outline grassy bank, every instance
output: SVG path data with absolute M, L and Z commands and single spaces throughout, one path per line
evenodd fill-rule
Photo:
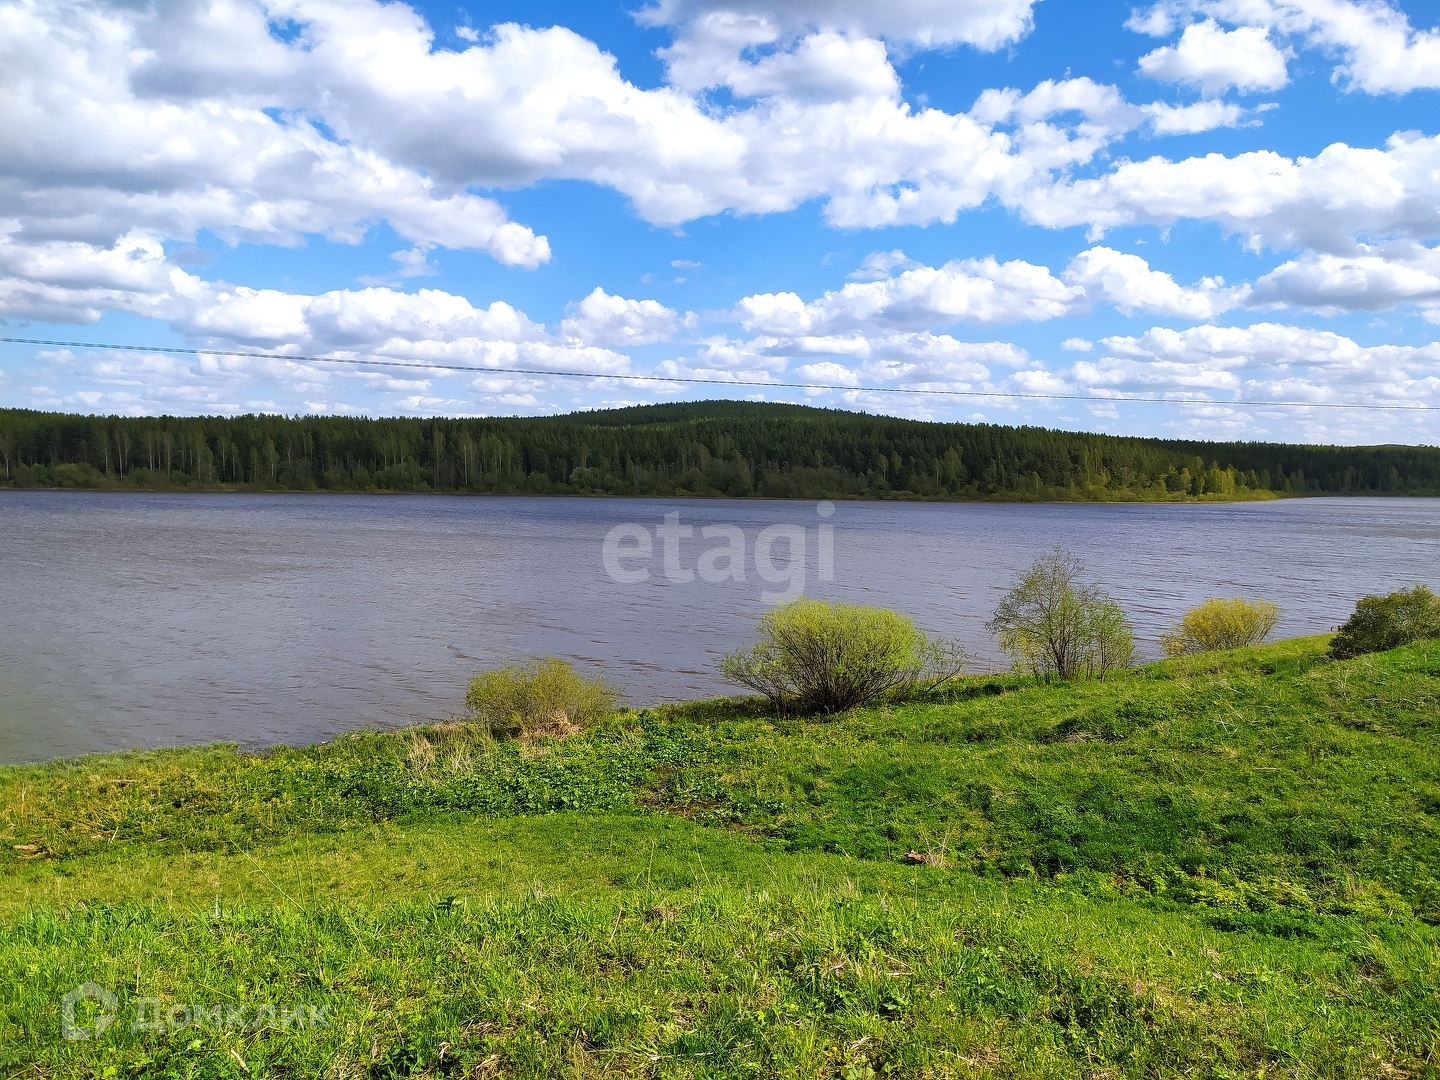
M 1440 1070 L 1440 756 L 1440 642 L 1334 664 L 1318 638 L 1149 666 L 1106 682 L 1042 687 L 1014 676 L 971 679 L 941 700 L 811 720 L 777 720 L 750 706 L 714 703 L 629 713 L 565 741 L 496 745 L 466 725 L 344 737 L 324 746 L 245 755 L 227 747 L 107 756 L 0 770 L 0 1061 L 10 1075 L 377 1076 L 444 1075 L 1403 1076 Z M 88 978 L 115 992 L 119 1021 L 92 1041 L 60 1041 L 60 996 Z M 131 1030 L 159 1002 L 174 1028 Z M 283 1024 L 298 1006 L 325 1023 Z

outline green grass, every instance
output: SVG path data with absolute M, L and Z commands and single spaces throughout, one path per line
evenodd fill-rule
M 626 713 L 565 741 L 497 745 L 466 725 L 348 736 L 322 746 L 249 755 L 228 747 L 113 755 L 0 770 L 0 1076 L 1198 1076 L 1393 1077 L 1440 1074 L 1440 754 L 1440 641 L 1333 664 L 1319 638 L 1156 664 L 1104 682 L 1049 687 L 1011 676 L 971 678 L 941 699 L 823 718 L 776 720 L 754 703 L 715 702 Z M 60 1040 L 60 996 L 89 978 L 118 994 L 120 1020 L 93 1041 Z M 141 999 L 207 1010 L 200 1027 L 131 1030 Z M 254 1009 L 274 1006 L 276 1028 L 226 1030 L 223 1009 Z M 278 1028 L 294 1006 L 321 1009 L 329 1026 Z

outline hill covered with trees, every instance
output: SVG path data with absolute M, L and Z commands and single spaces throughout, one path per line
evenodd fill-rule
M 1401 446 L 1351 447 L 1145 439 L 996 425 L 933 423 L 775 403 L 708 401 L 525 418 L 441 419 L 267 416 L 121 418 L 0 409 L 0 483 L 23 487 L 375 491 L 830 498 L 1166 500 L 1267 497 L 1272 494 L 1440 494 L 1440 448 Z

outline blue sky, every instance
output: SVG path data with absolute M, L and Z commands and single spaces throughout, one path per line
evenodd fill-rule
M 202 357 L 0 344 L 0 405 L 108 413 L 526 414 L 716 396 L 786 400 L 932 419 L 993 421 L 1140 434 L 1346 442 L 1440 442 L 1440 413 L 1328 408 L 1334 404 L 1440 405 L 1440 37 L 1433 8 L 1348 0 L 1166 0 L 1148 5 L 1021 0 L 643 0 L 628 4 L 381 4 L 368 0 L 237 0 L 159 5 L 0 0 L 0 322 L 5 336 L 214 349 Z M 362 368 L 219 355 L 249 350 L 293 356 L 433 360 L 478 371 Z M 516 375 L 487 367 L 575 371 L 576 377 Z M 763 385 L 799 382 L 855 389 L 806 390 Z

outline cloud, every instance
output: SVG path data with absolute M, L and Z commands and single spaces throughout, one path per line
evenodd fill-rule
M 611 295 L 598 286 L 580 302 L 571 305 L 560 327 L 560 337 L 583 344 L 628 347 L 670 340 L 682 326 L 693 326 L 697 322 L 694 315 L 681 316 L 675 311 L 653 300 L 635 300 Z
M 428 252 L 431 245 L 417 244 L 414 248 L 395 252 L 390 255 L 391 259 L 399 264 L 398 277 L 405 278 L 424 276 L 433 276 L 440 271 L 428 261 Z
M 861 386 L 859 373 L 851 368 L 832 360 L 802 365 L 795 369 L 795 375 L 806 382 L 856 387 Z
M 1440 88 L 1440 33 L 1434 28 L 1416 30 L 1402 10 L 1383 0 L 1165 0 L 1135 14 L 1127 25 L 1140 32 L 1164 37 L 1194 13 L 1244 28 L 1261 29 L 1342 58 L 1334 70 L 1335 80 L 1370 94 L 1397 93 Z
M 794 293 L 758 294 L 743 298 L 736 306 L 735 317 L 746 329 L 781 335 L 832 334 L 861 327 L 923 328 L 958 323 L 998 324 L 1049 319 L 1068 313 L 1083 296 L 1083 291 L 1055 279 L 1047 268 L 1017 260 L 1003 264 L 991 257 L 956 261 L 939 268 L 919 267 L 882 280 L 848 284 L 807 304 Z
M 1213 154 L 1173 161 L 1161 157 L 1122 162 L 1104 176 L 1064 181 L 1051 187 L 1030 189 L 1020 203 L 1031 221 L 1052 227 L 1088 224 L 1095 230 L 1145 222 L 1164 226 L 1185 218 L 1214 221 L 1229 233 L 1242 235 L 1251 247 L 1279 249 L 1302 247 L 1340 254 L 1354 252 L 1357 236 L 1425 238 L 1440 236 L 1440 139 L 1409 132 L 1392 136 L 1384 149 L 1355 148 L 1336 142 L 1313 157 L 1288 158 L 1268 149 L 1229 157 Z
M 56 322 L 95 323 L 107 310 L 123 310 L 134 314 L 165 318 L 171 296 L 199 284 L 199 280 L 169 262 L 159 238 L 135 229 L 105 246 L 61 240 L 25 244 L 17 239 L 19 220 L 0 221 L 0 317 Z
M 735 340 L 722 335 L 706 339 L 692 357 L 666 359 L 657 365 L 657 371 L 663 375 L 676 378 L 698 378 L 728 380 L 749 380 L 776 381 L 787 365 L 787 359 L 783 355 L 767 351 L 767 346 L 774 344 L 773 340 L 758 339 L 753 341 Z
M 766 214 L 821 200 L 828 222 L 847 228 L 948 221 L 993 197 L 1012 207 L 1141 125 L 1163 134 L 1241 122 L 1234 109 L 1131 105 L 1116 90 L 1085 79 L 1045 81 L 1030 91 L 990 91 L 965 115 L 904 102 L 882 39 L 921 48 L 968 42 L 987 49 L 1018 39 L 1030 24 L 1030 3 L 802 4 L 768 8 L 661 5 L 648 16 L 677 27 L 669 85 L 642 90 L 621 77 L 613 57 L 568 29 L 500 25 L 458 51 L 438 48 L 425 21 L 404 3 L 240 0 L 207 6 L 133 5 L 107 0 L 17 0 L 0 8 L 0 119 L 10 137 L 0 169 L 0 215 L 21 219 L 26 237 L 109 243 L 133 228 L 185 241 L 204 228 L 230 242 L 299 244 L 309 233 L 353 243 L 382 218 L 414 245 L 485 250 L 507 265 L 533 267 L 550 258 L 550 245 L 474 188 L 513 188 L 546 179 L 582 180 L 615 188 L 652 224 L 672 226 L 717 213 Z M 680 71 L 703 21 L 714 49 L 693 77 Z M 705 101 L 700 84 L 730 86 L 738 103 L 720 110 Z M 282 41 L 269 29 L 272 19 L 284 19 L 294 32 Z
M 0 119 L 9 137 L 0 168 L 0 215 L 20 222 L 16 242 L 83 241 L 104 247 L 134 232 L 188 242 L 203 228 L 230 242 L 298 244 L 310 233 L 352 243 L 383 218 L 419 252 L 442 246 L 486 251 L 505 264 L 530 267 L 549 259 L 549 243 L 473 189 L 514 187 L 547 178 L 583 180 L 616 188 L 651 223 L 670 226 L 722 212 L 773 214 L 819 199 L 828 222 L 846 229 L 943 222 L 992 200 L 1050 228 L 1213 219 L 1257 246 L 1306 247 L 1342 255 L 1361 237 L 1434 237 L 1440 229 L 1440 152 L 1435 139 L 1402 133 L 1381 150 L 1332 145 L 1311 159 L 1269 153 L 1124 161 L 1097 176 L 1074 177 L 1127 133 L 1180 134 L 1251 122 L 1255 114 L 1219 101 L 1135 104 L 1090 78 L 1047 80 L 1029 90 L 987 89 L 968 113 L 955 114 L 904 102 L 882 41 L 923 48 L 965 43 L 989 49 L 1023 37 L 1032 14 L 1029 3 L 658 4 L 643 17 L 675 28 L 677 50 L 705 25 L 726 58 L 724 83 L 744 98 L 721 110 L 692 92 L 694 79 L 643 91 L 621 77 L 613 57 L 570 30 L 502 25 L 458 51 L 438 49 L 425 21 L 404 3 L 293 1 L 272 8 L 247 0 L 198 7 L 17 0 L 0 7 Z M 1321 10 L 1255 0 L 1258 23 L 1227 32 L 1219 24 L 1244 12 L 1218 6 L 1153 67 L 1202 79 L 1203 34 L 1223 35 L 1226 49 L 1266 34 L 1319 33 Z M 1395 19 L 1330 0 L 1369 28 Z M 288 41 L 272 35 L 269 21 L 283 17 L 295 29 Z M 1428 38 L 1408 31 L 1406 48 L 1422 52 Z M 1250 73 L 1246 87 L 1279 77 Z M 407 255 L 403 273 L 428 265 Z
M 1020 125 L 1019 139 L 1022 146 L 1033 154 L 1036 143 L 1053 142 L 1053 125 L 1040 123 L 1061 114 L 1078 113 L 1082 119 L 1073 127 L 1072 146 L 1086 145 L 1094 152 L 1120 135 L 1148 123 L 1156 135 L 1191 134 L 1223 127 L 1233 127 L 1247 120 L 1253 113 L 1237 105 L 1208 100 L 1181 106 L 1161 102 L 1131 105 L 1116 88 L 1081 78 L 1059 81 L 1046 80 L 1024 95 L 1015 89 L 985 90 L 968 115 L 990 125 L 1012 123 Z M 1070 162 L 1058 159 L 1052 166 L 1058 167 Z
M 1193 86 L 1212 97 L 1232 88 L 1245 92 L 1279 89 L 1288 83 L 1287 54 L 1272 44 L 1265 28 L 1244 26 L 1231 31 L 1224 30 L 1212 18 L 1186 27 L 1177 45 L 1157 49 L 1139 58 L 1139 72 L 1156 80 Z
M 1206 100 L 1182 106 L 1176 106 L 1165 103 L 1151 103 L 1141 107 L 1142 112 L 1149 118 L 1153 132 L 1158 136 L 1194 134 L 1217 129 L 1259 123 L 1252 119 L 1254 114 L 1266 110 L 1268 105 L 1255 110 L 1247 110 L 1237 105 L 1216 100 Z
M 1069 393 L 1195 399 L 1211 402 L 1153 414 L 1157 423 L 1181 437 L 1245 439 L 1274 438 L 1294 441 L 1360 443 L 1407 441 L 1432 442 L 1434 437 L 1432 414 L 1323 408 L 1283 409 L 1237 402 L 1289 401 L 1313 404 L 1440 405 L 1440 342 L 1418 347 L 1389 345 L 1363 346 L 1343 335 L 1280 323 L 1260 323 L 1245 327 L 1199 326 L 1180 331 L 1156 327 L 1140 334 L 1109 337 L 1098 343 L 1095 353 L 1054 374 L 1060 388 Z
M 408 278 L 438 275 L 440 269 L 429 261 L 428 255 L 431 245 L 417 244 L 413 248 L 394 252 L 389 257 L 398 264 L 398 268 L 392 275 L 365 275 L 356 279 L 367 285 L 387 285 Z
M 602 343 L 630 344 L 657 339 L 687 321 L 654 301 L 611 297 L 598 289 L 577 304 L 557 335 L 501 300 L 479 309 L 465 298 L 433 288 L 406 293 L 382 286 L 309 295 L 205 281 L 168 262 L 157 238 L 141 233 L 129 234 L 108 248 L 69 241 L 17 245 L 12 235 L 0 229 L 0 317 L 65 322 L 92 322 L 111 311 L 158 319 L 203 348 L 265 350 L 299 355 L 376 356 L 486 367 L 538 367 L 612 374 L 629 370 L 629 358 Z M 210 356 L 185 369 L 199 373 L 256 372 L 283 379 L 294 389 L 337 378 L 337 369 L 318 369 L 285 361 Z M 157 361 L 122 358 L 98 372 L 117 379 L 122 371 L 145 374 Z M 451 377 L 425 369 L 419 376 L 430 379 Z M 349 371 L 345 377 L 373 376 Z
M 1092 303 L 1109 303 L 1127 316 L 1140 312 L 1198 320 L 1208 320 L 1229 309 L 1243 304 L 1249 296 L 1249 287 L 1226 288 L 1222 278 L 1204 277 L 1196 286 L 1188 288 L 1178 285 L 1170 274 L 1151 269 L 1143 258 L 1099 246 L 1080 253 L 1062 275 L 1065 281 L 1080 288 Z
M 1034 0 L 896 0 L 882 4 L 864 0 L 659 0 L 639 12 L 637 19 L 649 26 L 693 26 L 698 23 L 751 25 L 777 37 L 798 34 L 811 29 L 840 31 L 928 49 L 963 44 L 990 51 L 1019 40 L 1032 29 Z
M 1099 246 L 1078 254 L 1058 279 L 1048 268 L 1019 260 L 1001 263 L 993 257 L 952 261 L 939 268 L 915 265 L 899 251 L 869 255 L 857 276 L 869 279 L 829 291 L 808 304 L 793 292 L 756 294 L 741 299 L 732 314 L 747 330 L 785 337 L 831 337 L 859 330 L 869 333 L 889 329 L 927 330 L 957 324 L 998 325 L 1038 321 L 1085 313 L 1098 304 L 1110 304 L 1127 315 L 1139 312 L 1205 320 L 1246 302 L 1250 291 L 1247 286 L 1227 287 L 1221 278 L 1204 278 L 1193 287 L 1182 287 L 1169 274 L 1151 269 L 1143 258 Z M 897 274 L 890 273 L 898 266 L 910 267 Z
M 907 257 L 903 251 L 897 249 L 889 252 L 876 251 L 866 256 L 859 268 L 848 275 L 848 279 L 866 281 L 887 278 L 897 269 L 917 269 L 921 264 Z
M 372 147 L 330 138 L 300 110 L 320 89 L 304 79 L 304 52 L 273 40 L 259 6 L 216 5 L 203 17 L 188 9 L 142 9 L 91 3 L 63 7 L 40 0 L 0 5 L 0 124 L 6 132 L 6 153 L 0 163 L 0 214 L 21 219 L 26 237 L 108 243 L 136 229 L 186 241 L 205 228 L 231 242 L 296 244 L 312 232 L 340 242 L 356 242 L 371 222 L 384 218 L 409 241 L 486 251 L 505 264 L 532 267 L 549 259 L 548 241 L 508 219 L 498 203 L 447 184 Z
M 1085 78 L 1043 81 L 1026 94 L 1012 88 L 985 90 L 966 116 L 988 127 L 1010 124 L 1017 128 L 1011 138 L 1014 156 L 1025 163 L 1027 176 L 1011 170 L 1016 189 L 1036 181 L 1043 173 L 1088 160 L 1110 142 L 1146 122 L 1144 110 L 1127 102 L 1116 88 Z M 1050 122 L 1054 117 L 1079 116 L 1063 129 Z
M 771 382 L 801 381 L 846 387 L 882 386 L 896 389 L 966 391 L 997 388 L 1005 380 L 1004 370 L 1030 369 L 1034 363 L 1024 349 L 1007 342 L 965 342 L 945 334 L 864 332 L 858 331 L 843 336 L 780 338 L 766 335 L 748 340 L 716 339 L 705 344 L 694 356 L 661 362 L 658 371 L 670 377 Z M 850 405 L 884 401 L 883 393 L 864 398 L 844 397 Z
M 1137 336 L 1116 336 L 1102 340 L 1103 357 L 1076 362 L 1071 373 L 1079 387 L 1125 392 L 1173 394 L 1187 392 L 1255 399 L 1388 404 L 1440 404 L 1440 378 L 1434 371 L 1440 356 L 1440 342 L 1421 347 L 1388 345 L 1365 347 L 1348 338 L 1331 332 L 1274 323 L 1261 323 L 1246 327 L 1200 326 L 1181 331 L 1156 328 Z
M 930 303 L 927 292 L 902 284 L 896 301 L 860 323 L 827 303 L 790 317 L 789 333 L 770 326 L 746 339 L 708 338 L 686 356 L 666 360 L 648 370 L 665 377 L 779 383 L 805 381 L 852 388 L 833 392 L 847 405 L 918 415 L 949 415 L 945 402 L 862 391 L 861 386 L 971 393 L 1093 393 L 1214 398 L 1208 412 L 1187 407 L 1174 431 L 1254 437 L 1258 432 L 1353 441 L 1427 435 L 1421 418 L 1311 416 L 1282 420 L 1226 403 L 1239 399 L 1440 404 L 1440 342 L 1425 346 L 1362 346 L 1344 335 L 1271 322 L 1244 327 L 1200 326 L 1061 343 L 1081 356 L 1067 368 L 1047 368 L 1011 342 L 966 342 L 949 334 L 898 325 L 921 320 L 907 304 Z M 306 295 L 204 282 L 166 264 L 155 243 L 135 237 L 114 249 L 79 252 L 68 242 L 56 242 L 48 253 L 54 296 L 73 305 L 103 294 L 107 305 L 163 318 L 202 347 L 242 347 L 338 357 L 396 357 L 481 368 L 531 368 L 618 376 L 637 371 L 628 356 L 607 345 L 657 340 L 690 320 L 657 303 L 591 291 L 553 331 L 501 301 L 482 308 L 440 289 L 403 293 L 380 287 Z M 336 412 L 553 412 L 615 394 L 605 384 L 507 373 L 329 367 L 274 358 L 155 356 L 61 352 L 42 357 L 39 370 L 77 388 L 56 396 L 45 379 L 29 391 L 35 406 L 121 412 L 234 412 L 279 407 Z M 1140 310 L 1182 307 L 1220 288 L 1187 290 L 1140 261 L 1097 247 L 1081 254 L 1054 284 L 1120 296 Z M 682 383 L 654 383 L 642 388 L 651 400 L 684 392 Z M 996 399 L 986 405 L 1016 415 L 1031 405 Z M 36 248 L 18 248 L 21 258 L 35 259 Z M 1086 292 L 1078 307 L 1098 302 Z
M 1367 247 L 1352 257 L 1310 253 L 1281 265 L 1255 282 L 1252 299 L 1256 306 L 1272 305 L 1310 308 L 1329 315 L 1347 311 L 1379 311 L 1414 302 L 1431 311 L 1440 310 L 1440 249 L 1411 244 L 1399 244 L 1382 247 Z
M 901 86 L 882 42 L 868 38 L 854 38 L 828 31 L 809 34 L 783 48 L 749 60 L 742 53 L 753 46 L 771 44 L 771 33 L 755 24 L 709 19 L 671 47 L 661 50 L 670 84 L 691 94 L 723 85 L 740 98 L 783 98 L 793 100 L 837 101 L 865 97 L 898 99 Z
M 203 353 L 196 357 L 97 352 L 41 360 L 47 373 L 63 370 L 66 382 L 81 388 L 63 397 L 32 393 L 36 405 L 106 412 L 149 413 L 230 413 L 285 408 L 327 412 L 452 414 L 563 410 L 570 407 L 578 384 L 560 376 L 531 376 L 483 369 L 519 368 L 618 376 L 632 371 L 630 357 L 604 347 L 561 338 L 502 301 L 478 309 L 463 298 L 434 289 L 407 294 L 380 287 L 306 295 L 203 283 L 193 296 L 171 300 L 166 313 L 173 328 L 202 348 L 265 350 L 300 356 L 402 360 L 414 367 L 370 367 Z M 472 372 L 425 367 L 425 362 L 477 369 Z M 608 382 L 588 379 L 577 387 L 583 393 Z
M 965 342 L 948 335 L 927 333 L 891 335 L 874 338 L 863 358 L 867 361 L 863 369 L 869 377 L 876 380 L 914 385 L 940 385 L 960 381 L 980 383 L 990 379 L 995 368 L 1018 369 L 1029 367 L 1033 362 L 1025 350 L 1009 342 Z
M 895 249 L 874 251 L 841 287 L 817 296 L 778 290 L 741 298 L 730 313 L 747 340 L 716 336 L 684 348 L 683 369 L 779 376 L 791 365 L 878 379 L 1032 387 L 1080 377 L 1041 368 L 1021 350 L 961 341 L 945 331 L 1083 316 L 1106 304 L 1126 315 L 1204 322 L 1241 308 L 1284 307 L 1331 313 L 1412 305 L 1440 320 L 1440 138 L 1401 132 L 1379 148 L 1334 144 L 1307 158 L 1271 152 L 1111 161 L 1120 141 L 1254 124 L 1265 106 L 1246 109 L 1215 95 L 1281 87 L 1294 50 L 1327 49 L 1346 85 L 1375 93 L 1434 85 L 1434 32 L 1414 29 L 1394 6 L 1338 0 L 1182 0 L 1138 14 L 1132 25 L 1161 35 L 1140 69 L 1208 95 L 1189 104 L 1129 102 L 1116 87 L 1077 77 L 984 91 L 963 114 L 932 108 L 903 96 L 896 59 L 929 48 L 1004 49 L 1032 26 L 1031 0 L 905 0 L 887 5 L 850 0 L 660 0 L 640 13 L 641 22 L 670 28 L 666 84 L 646 90 L 624 79 L 613 56 L 571 30 L 506 24 L 438 41 L 414 8 L 375 0 L 224 0 L 218 3 L 147 5 L 108 0 L 9 0 L 0 4 L 0 312 L 7 318 L 91 323 L 108 311 L 158 319 L 202 344 L 234 343 L 317 352 L 393 352 L 461 363 L 629 371 L 623 350 L 690 338 L 699 320 L 654 301 L 591 291 L 548 328 L 502 302 L 486 305 L 437 289 L 404 292 L 389 286 L 434 272 L 442 247 L 485 251 L 508 266 L 535 267 L 550 258 L 549 240 L 510 218 L 492 193 L 546 180 L 577 180 L 618 190 L 646 222 L 671 227 L 714 214 L 775 214 L 813 202 L 829 224 L 850 229 L 953 221 L 967 209 L 998 205 L 1041 227 L 1088 226 L 1095 240 L 1063 268 L 994 256 L 924 266 Z M 401 237 L 392 272 L 360 288 L 309 295 L 205 280 L 184 250 L 203 229 L 230 243 L 303 244 L 312 235 L 352 244 L 384 221 Z M 1097 241 L 1106 228 L 1203 220 L 1287 260 L 1248 286 L 1206 276 L 1190 284 Z M 286 386 L 375 385 L 409 407 L 473 399 L 444 389 L 453 376 L 330 374 L 277 362 Z M 1176 362 L 1175 378 L 1243 370 L 1210 357 L 1178 362 L 1143 335 L 1075 357 L 1099 372 Z M 476 392 L 486 399 L 548 408 L 546 381 L 494 374 Z M 285 400 L 276 387 L 250 388 L 227 402 Z M 185 365 L 144 375 L 188 387 Z M 1270 329 L 1245 340 L 1262 351 L 1284 335 Z M 317 391 L 302 400 L 345 406 Z

